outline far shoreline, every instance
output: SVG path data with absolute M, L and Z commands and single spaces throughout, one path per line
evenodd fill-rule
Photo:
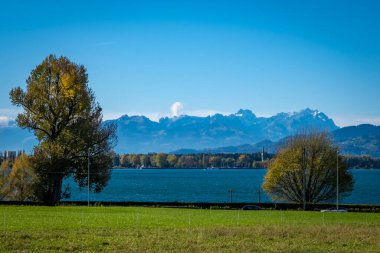
M 198 168 L 194 167 L 179 168 L 175 167 L 173 168 L 167 167 L 163 168 L 153 167 L 145 167 L 141 168 L 129 167 L 113 167 L 110 169 L 119 170 L 155 170 L 159 169 L 172 170 L 204 170 L 208 171 L 219 170 L 266 170 L 269 168 L 252 168 L 246 167 L 242 168 L 238 167 L 224 168 Z M 380 168 L 349 168 L 349 170 L 380 170 Z
M 145 167 L 141 168 L 129 167 L 112 167 L 112 169 L 119 170 L 129 169 L 130 170 L 149 170 L 164 169 L 169 170 L 173 169 L 182 170 L 221 170 L 234 170 L 238 169 L 251 170 L 255 170 L 268 169 L 266 168 L 247 168 L 249 167 L 242 168 L 238 167 L 224 168 L 206 168 L 188 167 L 184 168 L 172 167 L 174 168 L 168 167 L 161 168 L 155 167 Z

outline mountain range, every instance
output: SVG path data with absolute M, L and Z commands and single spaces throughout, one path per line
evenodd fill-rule
M 130 116 L 126 115 L 114 120 L 105 121 L 104 124 L 115 123 L 117 127 L 118 144 L 115 148 L 115 152 L 122 153 L 177 152 L 175 153 L 208 152 L 220 153 L 227 152 L 258 152 L 263 146 L 269 152 L 275 152 L 278 145 L 287 137 L 306 130 L 319 130 L 331 133 L 336 143 L 340 146 L 344 153 L 358 155 L 366 154 L 374 156 L 380 156 L 380 126 L 364 125 L 340 128 L 335 125 L 334 121 L 325 114 L 316 110 L 307 109 L 292 113 L 280 113 L 270 117 L 258 117 L 251 111 L 242 109 L 235 113 L 228 115 L 217 114 L 205 117 L 183 115 L 175 117 L 164 117 L 155 122 L 144 116 Z M 0 126 L 0 150 L 15 150 L 22 149 L 29 150 L 37 143 L 32 134 L 15 126 L 14 121 L 6 126 Z
M 374 157 L 380 157 L 380 126 L 376 126 L 367 124 L 361 124 L 363 125 L 344 127 L 336 130 L 330 133 L 334 143 L 339 146 L 341 153 L 348 155 L 368 155 Z M 276 153 L 280 147 L 284 145 L 289 137 L 286 137 L 276 141 L 265 140 L 254 144 L 246 144 L 242 145 L 213 148 L 199 149 L 200 150 L 190 149 L 181 149 L 173 151 L 174 154 L 185 154 L 208 153 L 218 154 L 219 153 L 248 153 L 261 152 L 262 148 L 269 153 Z
M 321 130 L 325 130 L 330 132 L 338 129 L 334 122 L 323 113 L 315 110 L 306 109 L 296 113 L 280 113 L 271 117 L 257 117 L 251 110 L 240 110 L 236 113 L 228 115 L 216 114 L 212 116 L 200 117 L 184 115 L 176 117 L 167 117 L 161 118 L 157 123 L 143 116 L 131 116 L 125 115 L 116 120 L 108 121 L 117 124 L 118 128 L 118 146 L 124 152 L 168 152 L 179 149 L 186 148 L 196 149 L 213 148 L 255 143 L 264 140 L 276 141 L 287 136 L 295 134 L 303 129 L 310 128 Z

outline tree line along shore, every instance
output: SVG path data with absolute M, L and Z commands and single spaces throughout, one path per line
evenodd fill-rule
M 209 154 L 205 153 L 197 154 L 176 154 L 160 153 L 138 154 L 113 154 L 113 167 L 116 168 L 201 168 L 259 168 L 267 168 L 272 159 L 275 157 L 275 154 L 269 153 L 255 152 L 257 153 L 231 153 Z M 344 155 L 343 160 L 350 169 L 380 169 L 380 158 L 371 157 L 366 155 L 360 156 Z

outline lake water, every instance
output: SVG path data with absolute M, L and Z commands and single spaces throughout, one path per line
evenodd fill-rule
M 266 171 L 265 169 L 230 169 L 212 170 L 190 169 L 145 169 L 141 170 L 131 169 L 113 169 L 111 179 L 108 183 L 108 185 L 102 192 L 97 194 L 91 192 L 90 201 L 120 201 L 155 202 L 230 202 L 230 191 L 232 188 L 232 202 L 258 202 L 259 192 L 260 191 L 261 202 L 271 202 L 270 198 L 264 193 L 261 187 Z M 351 170 L 355 181 L 354 189 L 351 195 L 342 199 L 340 203 L 361 204 L 380 204 L 380 170 Z M 87 188 L 81 190 L 69 179 L 64 182 L 70 185 L 72 196 L 66 200 L 78 201 L 83 201 L 87 200 Z

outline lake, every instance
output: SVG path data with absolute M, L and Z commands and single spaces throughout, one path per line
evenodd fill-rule
M 91 193 L 90 197 L 91 201 L 109 201 L 164 202 L 230 202 L 231 195 L 229 190 L 232 190 L 232 202 L 258 202 L 259 194 L 260 193 L 261 202 L 271 202 L 270 198 L 263 191 L 261 187 L 263 180 L 267 170 L 263 169 L 228 169 L 212 170 L 190 169 L 145 169 L 141 170 L 133 169 L 113 169 L 111 179 L 108 183 L 107 187 L 100 193 Z M 380 170 L 370 170 L 359 169 L 351 171 L 355 180 L 354 189 L 351 195 L 342 199 L 340 203 L 353 204 L 380 204 Z M 81 190 L 75 185 L 72 179 L 67 179 L 64 184 L 70 184 L 71 196 L 68 200 L 73 201 L 87 201 L 87 188 Z

